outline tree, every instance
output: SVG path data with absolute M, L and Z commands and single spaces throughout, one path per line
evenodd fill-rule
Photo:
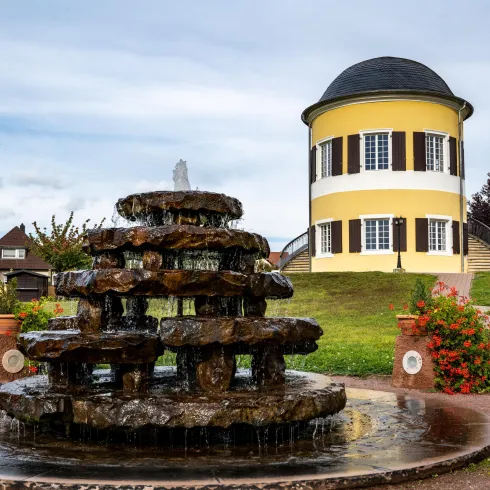
M 484 184 L 480 192 L 473 194 L 469 205 L 471 217 L 489 226 L 490 226 L 490 171 L 487 175 L 488 178 L 486 184 Z
M 55 272 L 91 268 L 92 258 L 82 250 L 82 245 L 88 228 L 89 219 L 84 222 L 81 227 L 76 227 L 73 223 L 73 212 L 71 212 L 67 221 L 63 224 L 56 224 L 55 214 L 51 218 L 51 231 L 47 232 L 46 227 L 42 229 L 34 221 L 35 234 L 29 234 L 30 241 L 29 248 L 33 253 L 41 258 L 46 262 L 52 265 Z M 93 228 L 101 228 L 104 220 L 99 224 Z

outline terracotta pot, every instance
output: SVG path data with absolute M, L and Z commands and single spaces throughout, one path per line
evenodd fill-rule
M 427 330 L 426 326 L 421 327 L 416 325 L 416 321 L 419 319 L 418 315 L 397 315 L 398 325 L 403 335 L 414 336 L 427 336 Z
M 0 335 L 6 335 L 8 331 L 12 335 L 16 335 L 20 333 L 21 329 L 21 321 L 15 319 L 15 315 L 11 314 L 0 314 Z

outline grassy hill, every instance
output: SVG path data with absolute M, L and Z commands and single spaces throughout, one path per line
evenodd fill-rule
M 316 318 L 325 333 L 319 342 L 319 349 L 308 356 L 295 356 L 288 359 L 289 366 L 300 369 L 337 374 L 365 375 L 370 374 L 391 374 L 395 339 L 398 334 L 395 315 L 400 312 L 413 287 L 417 277 L 422 277 L 431 287 L 435 282 L 435 276 L 411 274 L 393 274 L 376 272 L 356 273 L 337 273 L 294 274 L 290 276 L 295 290 L 294 296 L 288 305 L 278 308 L 272 303 L 267 314 L 285 314 L 292 316 Z M 389 303 L 395 304 L 395 310 L 390 312 Z M 285 311 L 274 312 L 274 308 Z

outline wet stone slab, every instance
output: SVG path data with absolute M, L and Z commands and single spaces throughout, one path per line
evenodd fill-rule
M 116 209 L 121 216 L 132 221 L 145 221 L 155 225 L 165 224 L 167 220 L 178 224 L 213 225 L 241 218 L 243 211 L 240 201 L 236 199 L 223 194 L 199 191 L 158 191 L 146 193 L 136 194 L 117 200 Z
M 224 251 L 230 249 L 235 249 L 257 254 L 257 258 L 269 256 L 270 250 L 266 239 L 257 234 L 239 230 L 185 225 L 169 225 L 165 226 L 153 227 L 138 226 L 130 228 L 105 228 L 89 230 L 83 246 L 85 253 L 96 254 L 107 251 L 122 251 L 129 250 L 137 252 L 141 250 L 154 250 L 158 251 L 170 249 L 201 250 L 213 250 Z
M 323 333 L 317 322 L 312 318 L 266 317 L 168 317 L 161 320 L 160 329 L 160 338 L 165 345 L 172 347 L 193 346 L 197 347 L 217 343 L 223 345 L 236 344 L 241 343 L 251 345 L 266 343 L 273 343 L 279 345 L 290 345 L 303 344 L 308 341 L 317 341 Z
M 56 294 L 62 296 L 86 296 L 107 295 L 130 296 L 135 295 L 169 297 L 167 296 L 192 297 L 200 295 L 229 297 L 236 296 L 247 296 L 280 299 L 290 298 L 294 292 L 290 279 L 278 273 L 258 273 L 247 275 L 235 272 L 222 271 L 180 270 L 150 271 L 142 269 L 102 269 L 96 270 L 67 272 L 56 274 L 55 278 Z
M 139 332 L 83 333 L 75 330 L 55 331 L 21 333 L 18 338 L 18 347 L 31 360 L 42 362 L 95 363 L 138 364 L 154 362 L 163 351 L 159 337 L 155 334 Z

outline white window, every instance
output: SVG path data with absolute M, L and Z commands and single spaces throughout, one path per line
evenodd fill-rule
M 2 249 L 2 259 L 24 259 L 25 257 L 25 249 Z
M 448 172 L 448 164 L 446 163 L 448 160 L 448 135 L 444 133 L 432 132 L 426 132 L 426 171 L 444 172 Z
M 365 170 L 387 170 L 389 167 L 389 135 L 386 133 L 381 133 L 379 134 L 370 134 L 364 136 L 364 166 Z
M 315 222 L 316 228 L 316 237 L 315 241 L 316 255 L 317 258 L 333 257 L 332 248 L 332 235 L 331 224 L 333 220 L 332 218 L 328 218 L 320 221 Z
M 361 254 L 393 254 L 393 248 L 392 225 L 393 215 L 389 214 L 390 215 L 366 215 L 360 216 L 361 220 L 362 232 L 361 238 L 362 246 Z
M 452 230 L 452 219 L 450 216 L 430 215 L 425 215 L 428 219 L 429 233 L 429 254 L 436 255 L 453 255 L 452 247 L 453 245 L 452 240 L 452 233 L 449 232 Z
M 365 232 L 366 250 L 376 251 L 377 250 L 389 250 L 390 246 L 390 219 L 374 219 L 372 220 L 365 220 Z
M 320 230 L 321 238 L 320 242 L 321 246 L 321 254 L 330 254 L 331 252 L 331 223 L 324 223 L 319 226 Z
M 322 140 L 317 143 L 317 174 L 322 178 L 332 176 L 332 139 L 330 136 L 329 138 Z

